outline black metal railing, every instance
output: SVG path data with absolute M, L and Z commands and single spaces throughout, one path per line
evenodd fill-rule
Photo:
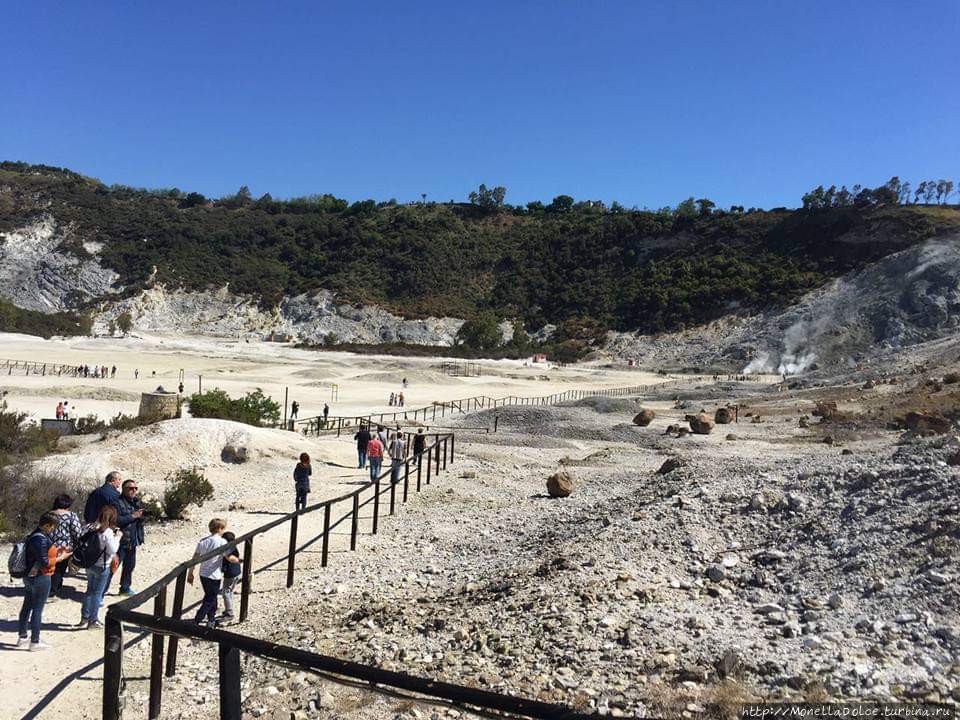
M 286 588 L 294 586 L 297 554 L 321 541 L 320 567 L 328 566 L 331 532 L 343 522 L 350 521 L 350 551 L 357 550 L 361 509 L 372 503 L 371 534 L 377 534 L 383 495 L 387 494 L 388 515 L 395 515 L 397 503 L 407 503 L 411 491 L 419 492 L 453 462 L 456 436 L 451 432 L 427 434 L 433 441 L 420 453 L 412 452 L 413 442 L 408 442 L 406 456 L 399 468 L 390 467 L 359 489 L 287 514 L 250 531 L 210 553 L 183 562 L 140 593 L 108 607 L 105 620 L 102 720 L 120 720 L 122 712 L 124 621 L 152 632 L 148 713 L 150 720 L 161 717 L 163 678 L 176 675 L 178 644 L 181 637 L 218 643 L 220 719 L 241 720 L 240 652 L 353 681 L 368 683 L 373 691 L 383 688 L 406 691 L 437 700 L 537 720 L 584 720 L 601 717 L 560 705 L 381 669 L 277 644 L 220 629 L 200 626 L 182 619 L 187 574 L 191 567 L 242 546 L 242 565 L 239 622 L 244 622 L 249 615 L 255 538 L 283 525 L 289 525 L 288 551 L 279 561 L 286 560 Z M 425 413 L 440 408 L 441 415 L 507 405 L 548 405 L 590 397 L 618 397 L 641 393 L 648 385 L 593 391 L 572 390 L 543 397 L 523 398 L 516 396 L 501 398 L 477 397 L 445 402 L 405 412 L 425 418 Z M 299 518 L 323 511 L 323 531 L 297 547 Z M 377 414 L 348 418 L 360 424 L 377 424 Z M 349 503 L 349 510 L 334 521 L 333 508 Z M 174 585 L 172 608 L 167 609 L 168 586 Z M 152 613 L 136 610 L 152 599 Z M 341 422 L 337 428 L 338 436 L 345 425 Z M 393 413 L 393 423 L 403 414 Z M 414 433 L 404 433 L 412 440 Z
M 27 375 L 54 376 L 77 376 L 79 373 L 77 366 L 32 361 L 16 360 L 6 360 L 0 359 L 0 374 L 13 375 L 14 373 Z

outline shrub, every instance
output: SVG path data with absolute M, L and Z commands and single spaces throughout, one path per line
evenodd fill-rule
M 147 520 L 155 521 L 161 519 L 164 514 L 164 504 L 160 499 L 153 495 L 145 493 L 140 495 L 140 500 L 144 515 Z
M 213 498 L 213 486 L 197 468 L 191 469 L 182 469 L 167 478 L 167 487 L 164 494 L 163 502 L 164 510 L 169 519 L 180 519 L 185 509 L 191 504 L 202 506 L 204 502 Z
M 38 457 L 55 449 L 59 435 L 56 431 L 46 431 L 34 422 L 27 422 L 27 414 L 7 410 L 7 405 L 4 400 L 0 405 L 0 465 L 4 456 L 28 455 L 34 457 Z
M 277 424 L 280 416 L 280 406 L 258 388 L 241 398 L 233 399 L 224 391 L 217 389 L 191 395 L 189 399 L 190 416 L 201 418 L 214 418 L 231 420 L 257 426 Z
M 0 536 L 18 538 L 33 529 L 41 515 L 53 507 L 53 502 L 57 495 L 65 493 L 74 497 L 73 511 L 81 510 L 88 494 L 94 488 L 80 479 L 60 472 L 46 470 L 24 461 L 20 461 L 0 467 Z

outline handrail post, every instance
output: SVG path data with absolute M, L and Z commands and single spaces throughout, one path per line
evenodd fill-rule
M 170 618 L 180 619 L 182 615 L 187 571 L 183 571 L 177 578 L 175 586 L 172 612 Z M 178 637 L 171 635 L 168 641 L 168 646 L 166 664 L 166 676 L 173 677 L 176 672 L 176 666 L 178 647 Z
M 151 640 L 151 661 L 148 720 L 155 720 L 160 717 L 162 696 L 164 637 L 158 632 L 153 632 Z M 167 589 L 165 585 L 154 598 L 154 618 L 163 618 L 165 613 Z
M 331 517 L 331 507 L 330 503 L 327 503 L 324 508 L 324 527 L 322 537 L 322 542 L 321 567 L 327 567 L 328 562 L 329 540 Z
M 356 550 L 358 530 L 359 512 L 359 493 L 355 493 L 353 496 L 352 519 L 350 548 L 352 551 Z
M 287 577 L 286 584 L 287 588 L 291 588 L 294 582 L 295 558 L 297 534 L 297 530 L 299 511 L 297 511 L 291 519 L 291 523 L 288 558 Z
M 447 465 L 448 445 L 448 441 L 446 437 L 443 442 L 443 469 L 446 470 Z
M 112 617 L 112 613 L 108 611 L 105 618 L 104 649 L 104 670 L 102 708 L 102 714 L 103 720 L 120 720 L 120 694 L 122 679 L 123 632 L 121 621 Z
M 396 486 L 400 479 L 395 479 L 391 473 L 390 490 L 390 506 L 389 514 L 392 516 L 395 512 L 395 508 Z M 408 467 L 409 460 L 404 464 Z
M 436 444 L 436 457 L 435 462 L 436 464 L 434 474 L 435 476 L 439 475 L 440 470 L 441 454 L 441 447 L 438 439 L 435 444 Z
M 402 500 L 405 504 L 408 498 L 409 482 L 410 466 L 409 468 L 409 462 L 407 462 L 404 478 L 404 483 Z M 422 459 L 418 457 L 417 459 L 418 471 L 419 473 L 419 467 L 422 462 Z
M 374 501 L 372 527 L 372 534 L 376 535 L 378 530 L 379 509 L 380 479 L 378 476 L 374 481 Z
M 239 621 L 242 622 L 246 620 L 248 612 L 250 589 L 251 591 L 252 575 L 253 537 L 246 539 L 244 544 L 242 573 L 241 584 L 241 596 L 239 616 Z
M 455 436 L 452 432 L 449 437 L 450 445 L 450 462 L 452 465 L 454 457 L 454 452 Z
M 425 454 L 427 459 L 427 465 L 426 484 L 429 485 L 431 477 L 431 470 L 433 462 L 433 448 L 431 447 L 427 449 Z M 419 475 L 418 476 L 418 491 L 420 490 Z
M 241 720 L 241 697 L 240 682 L 241 678 L 240 659 L 240 654 L 238 649 L 225 643 L 218 643 L 219 669 L 219 714 L 220 720 Z

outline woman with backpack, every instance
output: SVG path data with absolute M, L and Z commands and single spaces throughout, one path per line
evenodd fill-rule
M 19 615 L 17 647 L 22 647 L 28 643 L 28 623 L 30 628 L 29 649 L 33 652 L 51 647 L 40 640 L 40 632 L 43 609 L 50 591 L 51 579 L 57 563 L 69 557 L 70 551 L 59 548 L 52 542 L 51 536 L 59 522 L 59 517 L 47 511 L 40 519 L 37 528 L 27 537 L 25 550 L 26 556 L 26 573 L 23 577 L 25 591 L 23 603 Z
M 117 509 L 111 505 L 104 505 L 100 511 L 97 521 L 88 525 L 78 542 L 77 551 L 82 553 L 83 560 L 80 564 L 87 569 L 87 587 L 82 607 L 79 626 L 91 629 L 103 627 L 98 618 L 106 585 L 118 564 L 117 554 L 121 538 L 121 532 L 117 526 Z
M 78 516 L 69 509 L 74 501 L 69 494 L 61 494 L 55 499 L 53 508 L 50 512 L 59 518 L 59 522 L 51 536 L 53 544 L 64 550 L 72 550 L 78 542 L 82 532 L 82 526 Z M 67 557 L 57 562 L 51 582 L 49 603 L 60 598 L 65 574 L 69 564 L 69 558 Z

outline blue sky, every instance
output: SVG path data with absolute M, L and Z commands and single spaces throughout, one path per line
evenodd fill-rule
M 552 0 L 541 2 L 122 2 L 38 2 L 4 3 L 0 34 L 6 66 L 0 74 L 0 158 L 66 166 L 110 183 L 195 190 L 217 197 L 247 184 L 256 196 L 268 192 L 279 198 L 327 191 L 345 198 L 463 200 L 480 182 L 507 186 L 507 202 L 548 201 L 557 194 L 653 207 L 676 203 L 688 196 L 713 198 L 719 205 L 795 206 L 803 192 L 820 183 L 880 184 L 893 174 L 913 180 L 944 177 L 960 181 L 960 5 L 956 0 L 909 3 L 875 0 L 839 2 L 596 2 Z

